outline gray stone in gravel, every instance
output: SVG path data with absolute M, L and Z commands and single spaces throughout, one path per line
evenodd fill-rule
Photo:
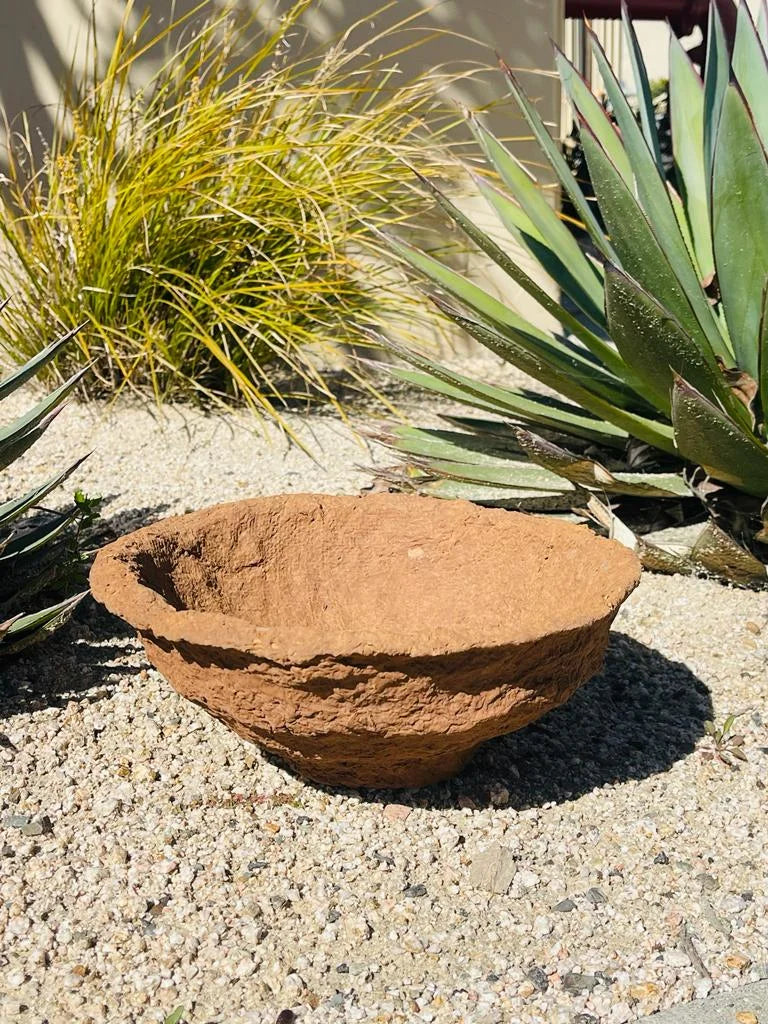
M 703 872 L 696 875 L 696 880 L 700 883 L 702 888 L 707 891 L 716 891 L 720 886 L 719 881 L 711 875 Z
M 654 863 L 657 864 L 665 865 L 669 863 L 669 858 L 665 852 L 661 851 L 660 853 L 656 855 L 654 859 Z
M 526 976 L 529 980 L 539 992 L 546 992 L 549 987 L 549 980 L 542 968 L 535 966 L 526 971 Z
M 744 986 L 736 991 L 720 993 L 705 999 L 682 1005 L 642 1018 L 656 1024 L 732 1024 L 737 1013 L 752 1013 L 760 1022 L 768 1012 L 768 982 L 763 981 Z
M 26 823 L 21 828 L 22 835 L 29 836 L 37 836 L 42 835 L 44 831 L 43 822 L 38 821 Z
M 562 984 L 564 989 L 571 993 L 591 992 L 599 983 L 599 979 L 593 975 L 582 974 L 574 972 L 570 972 L 563 977 Z
M 407 897 L 424 897 L 427 893 L 427 889 L 425 885 L 418 883 L 420 884 L 408 885 L 403 891 L 403 895 Z
M 599 888 L 593 887 L 586 892 L 586 899 L 593 906 L 604 905 L 608 903 L 608 900 L 604 893 Z
M 591 1014 L 585 1012 L 577 1014 L 572 1018 L 573 1024 L 599 1024 L 598 1018 L 595 1017 Z
M 11 857 L 15 856 L 15 852 L 14 848 L 7 844 L 4 844 L 0 852 L 4 857 Z
M 29 818 L 23 815 L 12 815 L 7 818 L 5 823 L 8 827 L 15 828 L 22 828 L 28 824 Z
M 576 909 L 576 905 L 574 901 L 569 898 L 565 898 L 553 907 L 553 911 L 561 913 L 569 913 Z
M 732 925 L 727 919 L 718 915 L 708 901 L 703 901 L 702 906 L 702 917 L 707 923 L 717 931 L 726 937 L 730 937 L 732 933 Z
M 474 887 L 486 890 L 497 894 L 505 894 L 510 887 L 517 871 L 515 854 L 509 849 L 495 842 L 474 857 L 470 870 L 470 882 Z
M 331 998 L 328 1002 L 329 1006 L 336 1008 L 342 1007 L 344 1004 L 344 996 L 341 992 L 337 992 Z

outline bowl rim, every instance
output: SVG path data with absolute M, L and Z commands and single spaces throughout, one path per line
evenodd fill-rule
M 176 645 L 190 645 L 196 648 L 235 649 L 280 664 L 304 664 L 316 660 L 363 656 L 429 658 L 457 655 L 470 651 L 498 651 L 534 642 L 556 632 L 568 634 L 607 618 L 611 622 L 620 606 L 639 583 L 641 568 L 637 554 L 618 542 L 597 536 L 583 525 L 557 521 L 558 528 L 579 532 L 580 538 L 589 537 L 589 543 L 611 548 L 613 573 L 604 575 L 613 582 L 609 593 L 595 594 L 585 614 L 576 614 L 584 609 L 587 602 L 572 605 L 574 614 L 556 628 L 523 629 L 511 623 L 508 635 L 501 634 L 492 642 L 478 642 L 477 633 L 452 626 L 425 633 L 416 629 L 376 637 L 376 642 L 366 641 L 364 628 L 319 630 L 309 625 L 258 625 L 249 620 L 227 613 L 174 608 L 162 595 L 139 582 L 135 571 L 131 571 L 130 556 L 146 548 L 148 538 L 167 533 L 172 524 L 201 517 L 236 506 L 303 500 L 323 502 L 351 501 L 387 504 L 391 501 L 432 504 L 436 509 L 447 504 L 439 499 L 409 494 L 333 495 L 303 492 L 259 497 L 215 504 L 185 514 L 167 517 L 117 539 L 97 553 L 90 576 L 93 597 L 136 629 L 138 633 Z M 449 505 L 464 506 L 476 513 L 509 517 L 510 524 L 521 519 L 556 522 L 546 517 L 519 512 L 485 508 L 456 498 Z

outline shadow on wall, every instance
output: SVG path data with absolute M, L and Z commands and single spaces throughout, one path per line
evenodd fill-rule
M 372 44 L 372 51 L 389 52 L 403 46 L 397 62 L 408 75 L 433 65 L 448 64 L 460 73 L 494 65 L 496 51 L 517 69 L 552 69 L 553 63 L 550 39 L 562 39 L 562 0 L 491 0 L 471 5 L 461 0 L 392 0 L 385 11 L 386 0 L 314 0 L 304 19 L 310 43 L 325 47 L 355 22 L 362 22 L 354 40 L 372 39 L 384 28 L 412 18 L 416 19 L 396 35 Z M 26 113 L 34 135 L 49 139 L 55 116 L 59 82 L 70 67 L 81 67 L 86 52 L 92 4 L 95 8 L 99 49 L 108 52 L 126 7 L 126 0 L 2 0 L 0 7 L 0 102 L 10 122 Z M 505 93 L 500 75 L 484 73 L 455 88 L 455 98 L 478 109 L 496 101 Z M 559 88 L 553 76 L 524 74 L 525 83 L 546 118 L 559 123 Z M 200 0 L 146 0 L 153 27 L 159 28 L 172 14 L 180 16 L 198 7 Z M 239 9 L 253 9 L 260 21 L 269 22 L 293 0 L 239 0 Z M 522 122 L 511 123 L 507 105 L 494 129 L 505 135 L 526 134 Z M 226 0 L 210 0 L 212 7 L 223 6 Z M 407 50 L 421 37 L 424 44 Z M 146 5 L 140 0 L 135 7 L 140 12 Z

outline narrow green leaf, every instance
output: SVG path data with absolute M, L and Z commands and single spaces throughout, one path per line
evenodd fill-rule
M 738 87 L 731 83 L 725 93 L 713 161 L 712 190 L 714 254 L 723 306 L 738 367 L 757 379 L 759 334 L 762 315 L 762 285 L 768 276 L 768 161 Z
M 421 177 L 424 186 L 428 187 L 438 203 L 480 249 L 535 300 L 546 311 L 583 343 L 587 349 L 593 353 L 608 370 L 618 377 L 625 378 L 627 367 L 612 345 L 587 328 L 577 317 L 567 311 L 530 277 L 497 243 L 481 230 L 430 181 Z
M 636 95 L 640 113 L 643 134 L 660 173 L 664 176 L 664 171 L 650 86 L 645 63 L 630 15 L 626 4 L 626 0 L 622 0 L 621 8 L 622 22 L 634 78 Z
M 646 407 L 647 403 L 620 379 L 603 370 L 591 359 L 525 320 L 503 303 L 464 277 L 418 249 L 399 241 L 391 240 L 391 246 L 401 257 L 478 317 L 492 329 L 496 353 L 522 367 L 521 359 L 525 358 L 527 365 L 539 367 L 539 373 L 547 371 L 549 380 L 571 376 L 583 386 L 612 403 L 625 407 Z M 433 296 L 433 301 L 451 316 L 442 300 Z
M 644 212 L 589 129 L 585 124 L 582 129 L 581 139 L 602 213 L 625 272 L 635 280 L 664 307 L 670 311 L 681 325 L 701 347 L 730 360 L 731 356 L 712 314 L 690 258 L 686 257 L 689 290 L 696 298 L 698 307 L 703 307 L 698 315 L 683 284 L 679 278 Z
M 566 272 L 565 280 L 560 283 L 563 290 L 598 324 L 602 316 L 602 289 L 600 279 L 571 232 L 557 215 L 533 177 L 494 136 L 491 132 L 474 119 L 470 119 L 470 124 L 488 159 L 549 246 L 559 259 Z
M 450 370 L 410 350 L 389 346 L 394 351 L 423 372 L 413 371 L 393 366 L 387 371 L 399 379 L 483 410 L 505 416 L 527 420 L 549 428 L 614 448 L 623 448 L 629 434 L 615 426 L 591 415 L 578 407 L 527 392 L 488 385 Z
M 0 527 L 7 526 L 25 512 L 31 508 L 62 483 L 82 464 L 88 456 L 82 457 L 63 471 L 47 480 L 47 481 L 18 498 L 10 500 L 0 505 Z
M 711 176 L 713 155 L 723 97 L 730 78 L 730 55 L 727 40 L 721 19 L 715 3 L 710 3 L 704 79 L 704 150 L 706 163 L 707 181 Z M 711 191 L 708 197 L 711 202 Z
M 62 625 L 70 618 L 77 606 L 87 595 L 89 591 L 84 591 L 55 605 L 34 613 L 15 617 L 0 641 L 0 651 L 4 657 L 15 654 L 47 637 Z
M 698 274 L 678 223 L 670 197 L 668 187 L 654 160 L 631 108 L 596 36 L 590 31 L 590 42 L 622 133 L 623 141 L 633 167 L 639 203 L 658 244 L 686 296 L 697 319 L 714 352 L 725 355 L 727 350 L 715 317 L 700 283 Z M 609 232 L 624 269 L 640 283 L 647 286 L 642 276 L 631 269 L 626 258 L 627 254 L 621 250 L 611 228 Z M 606 208 L 601 199 L 600 208 L 606 220 Z M 627 192 L 626 184 L 621 180 L 622 189 Z
M 445 313 L 473 337 L 492 351 L 502 355 L 525 372 L 590 412 L 636 437 L 672 454 L 676 454 L 672 429 L 668 424 L 656 421 L 628 410 L 611 401 L 604 400 L 577 380 L 575 374 L 561 368 L 554 368 L 522 345 L 518 348 L 507 338 L 501 336 L 484 325 L 468 318 L 444 305 Z
M 545 241 L 522 208 L 507 195 L 477 176 L 475 179 L 478 189 L 503 225 L 517 242 L 547 274 L 552 281 L 554 287 L 567 294 L 567 289 L 571 279 L 571 274 L 567 267 Z M 579 306 L 587 324 L 593 324 L 596 332 L 605 332 L 604 312 L 602 306 L 598 309 L 589 303 L 592 316 Z M 602 290 L 602 268 L 595 266 L 595 272 L 600 280 Z
M 76 508 L 66 514 L 57 514 L 41 526 L 21 532 L 17 535 L 13 536 L 0 547 L 0 564 L 21 559 L 32 554 L 46 546 L 63 533 L 79 514 Z
M 759 336 L 759 365 L 758 382 L 761 405 L 763 413 L 764 429 L 768 435 L 768 280 L 767 278 L 762 290 L 762 309 Z
M 531 129 L 546 155 L 549 163 L 561 184 L 568 194 L 585 227 L 598 249 L 607 258 L 613 257 L 613 250 L 583 193 L 564 158 L 559 144 L 555 143 L 540 116 L 526 95 L 511 69 L 504 63 L 503 69 L 507 77 L 510 89 Z M 615 137 L 615 130 L 609 125 L 610 129 Z M 596 106 L 598 101 L 592 97 Z
M 696 565 L 711 574 L 716 575 L 740 586 L 764 585 L 768 579 L 768 567 L 743 547 L 710 520 L 698 538 L 691 552 L 692 559 Z
M 768 51 L 768 5 L 765 0 L 760 0 L 758 15 L 757 26 L 758 36 L 764 51 Z
M 580 73 L 556 45 L 555 50 L 556 65 L 564 88 L 577 116 L 577 120 L 583 119 L 587 122 L 625 181 L 630 187 L 634 179 L 632 168 L 618 132 L 603 106 L 598 100 Z M 606 256 L 615 260 L 615 254 Z
M 61 411 L 63 407 L 59 406 L 50 413 L 29 430 L 21 430 L 0 443 L 0 470 L 5 469 L 24 454 L 42 435 L 51 423 Z
M 68 395 L 73 391 L 85 374 L 89 372 L 91 366 L 87 366 L 78 371 L 63 384 L 44 398 L 25 414 L 14 421 L 4 429 L 0 430 L 0 454 L 4 444 L 19 437 L 38 423 L 52 410 L 57 408 Z
M 702 466 L 709 475 L 718 480 L 732 485 L 747 493 L 762 497 L 768 495 L 768 448 L 751 435 L 742 430 L 718 408 L 679 376 L 673 386 L 672 418 L 677 446 L 682 456 L 688 460 Z
M 709 212 L 708 179 L 704 161 L 704 91 L 701 79 L 674 33 L 670 33 L 669 63 L 670 67 L 669 104 L 675 168 L 701 278 L 709 281 L 714 271 Z
M 61 349 L 82 330 L 85 324 L 81 324 L 50 344 L 8 377 L 0 381 L 0 400 L 6 397 L 33 377 L 47 364 L 52 361 Z
M 489 486 L 480 483 L 443 478 L 422 480 L 416 484 L 416 491 L 422 495 L 449 500 L 467 500 L 483 506 L 518 510 L 554 513 L 570 510 L 577 496 L 564 480 L 563 483 L 568 489 L 561 492 L 539 491 L 532 487 L 524 488 Z M 533 472 L 538 468 L 529 464 L 528 468 Z
M 739 84 L 764 149 L 768 149 L 768 92 L 765 85 L 768 80 L 768 63 L 765 52 L 758 35 L 747 2 L 739 4 L 737 19 L 737 26 L 732 61 L 733 71 Z
M 473 463 L 464 463 L 448 460 L 430 459 L 426 466 L 430 471 L 451 479 L 482 484 L 486 486 L 511 487 L 521 490 L 529 489 L 539 492 L 548 492 L 559 494 L 575 490 L 574 485 L 564 478 L 554 473 L 549 473 L 537 466 L 525 461 L 513 462 L 503 465 L 490 466 Z

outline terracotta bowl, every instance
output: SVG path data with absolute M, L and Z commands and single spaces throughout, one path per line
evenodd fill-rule
M 639 561 L 629 550 L 578 526 L 551 519 L 414 496 L 379 494 L 362 498 L 319 495 L 281 495 L 221 505 L 153 524 L 113 543 L 98 554 L 90 577 L 94 596 L 137 629 L 151 661 L 180 692 L 245 737 L 284 759 L 304 776 L 326 784 L 390 788 L 423 786 L 458 772 L 481 742 L 524 726 L 563 702 L 601 667 L 611 620 L 640 577 Z

